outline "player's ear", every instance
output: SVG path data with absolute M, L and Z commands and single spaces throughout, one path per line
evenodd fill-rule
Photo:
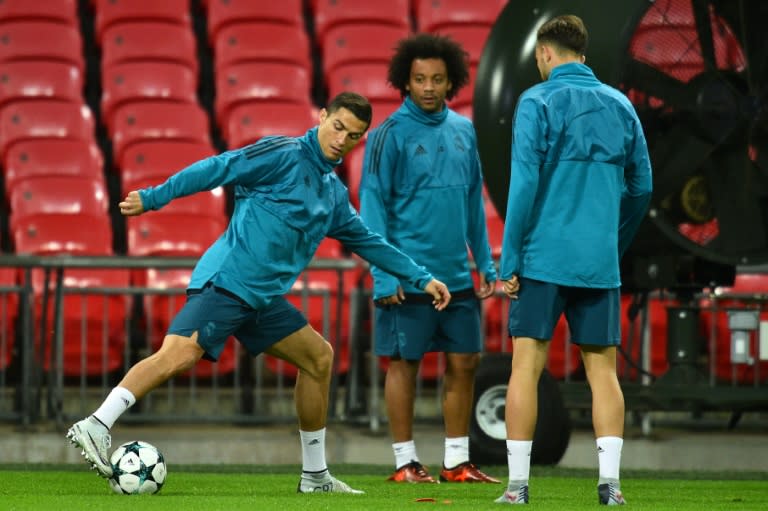
M 322 108 L 319 112 L 319 119 L 320 123 L 323 123 L 327 118 L 329 114 L 326 108 Z

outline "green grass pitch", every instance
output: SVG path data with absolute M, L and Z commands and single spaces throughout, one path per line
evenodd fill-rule
M 391 466 L 373 465 L 337 465 L 331 467 L 334 474 L 355 487 L 366 491 L 366 495 L 303 495 L 295 493 L 300 467 L 295 465 L 264 466 L 214 465 L 174 466 L 171 462 L 165 486 L 157 495 L 125 496 L 113 493 L 106 482 L 82 465 L 0 465 L 0 509 L 7 511 L 51 510 L 60 511 L 106 510 L 110 511 L 150 509 L 160 511 L 270 510 L 287 511 L 334 510 L 474 510 L 499 508 L 492 501 L 501 494 L 503 485 L 477 485 L 444 483 L 439 485 L 393 484 L 385 480 L 391 470 Z M 688 511 L 723 510 L 768 510 L 768 474 L 741 472 L 718 474 L 706 472 L 623 471 L 622 488 L 631 509 Z M 529 508 L 545 510 L 577 510 L 598 508 L 596 492 L 596 474 L 592 471 L 534 466 L 532 472 Z M 483 467 L 486 472 L 506 481 L 506 467 Z

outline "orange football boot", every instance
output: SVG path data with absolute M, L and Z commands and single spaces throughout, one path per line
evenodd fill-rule
M 440 473 L 440 480 L 450 482 L 486 483 L 500 483 L 500 481 L 487 475 L 478 469 L 476 465 L 468 461 L 463 463 L 462 463 L 451 469 L 443 468 Z
M 398 482 L 421 483 L 439 483 L 439 481 L 435 480 L 428 472 L 426 468 L 421 463 L 413 461 L 396 470 L 394 474 L 388 478 L 388 481 Z

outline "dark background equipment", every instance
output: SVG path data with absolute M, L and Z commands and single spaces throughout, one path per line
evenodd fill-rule
M 576 14 L 586 22 L 590 38 L 586 62 L 601 80 L 623 91 L 633 101 L 644 128 L 654 168 L 654 192 L 648 214 L 622 263 L 623 292 L 645 294 L 663 290 L 678 300 L 668 310 L 668 372 L 650 384 L 624 384 L 628 409 L 702 410 L 717 409 L 740 411 L 768 408 L 765 387 L 722 387 L 706 382 L 697 363 L 699 345 L 703 344 L 697 328 L 701 291 L 732 285 L 738 268 L 768 263 L 768 40 L 764 33 L 768 20 L 768 2 L 757 0 L 627 0 L 621 2 L 585 0 L 513 0 L 502 11 L 486 43 L 478 71 L 473 108 L 481 158 L 489 195 L 503 218 L 505 212 L 509 181 L 511 131 L 517 97 L 540 80 L 533 55 L 537 28 L 556 14 Z M 584 382 L 560 382 L 566 407 L 589 406 Z M 553 453 L 550 464 L 560 459 Z

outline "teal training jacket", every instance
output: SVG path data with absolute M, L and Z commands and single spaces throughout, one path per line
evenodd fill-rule
M 202 288 L 208 282 L 232 292 L 254 308 L 260 308 L 269 303 L 273 297 L 287 293 L 296 279 L 310 261 L 320 242 L 327 236 L 337 239 L 361 257 L 398 275 L 419 289 L 423 289 L 433 277 L 424 269 L 368 228 L 349 202 L 348 192 L 333 170 L 341 161 L 328 161 L 321 152 L 315 126 L 302 137 L 265 137 L 253 144 L 196 162 L 175 174 L 162 184 L 139 191 L 145 210 L 158 210 L 175 198 L 226 185 L 234 185 L 235 208 L 227 229 L 199 260 L 191 276 L 190 289 Z
M 620 286 L 619 260 L 634 236 L 646 210 L 652 191 L 652 171 L 647 147 L 641 124 L 631 103 L 621 92 L 600 82 L 586 64 L 568 63 L 553 68 L 548 80 L 534 86 L 523 93 L 517 104 L 513 129 L 510 184 L 501 259 L 501 278 L 506 280 L 515 275 L 566 286 L 609 289 Z
M 401 107 L 368 135 L 360 191 L 361 215 L 370 227 L 423 265 L 452 291 L 474 287 L 470 269 L 468 246 L 479 270 L 491 281 L 496 281 L 496 272 L 489 245 L 482 192 L 483 184 L 475 132 L 471 121 L 446 107 L 440 112 L 426 114 L 407 97 Z M 413 292 L 413 285 L 394 276 L 392 272 L 382 267 L 373 267 L 374 299 L 394 295 L 399 284 L 406 292 Z

